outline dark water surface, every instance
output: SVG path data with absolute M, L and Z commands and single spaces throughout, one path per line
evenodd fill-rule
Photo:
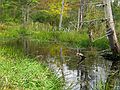
M 52 45 L 35 46 L 29 45 L 29 54 L 32 55 L 33 55 L 40 60 L 46 63 L 54 72 L 58 77 L 62 77 L 65 82 L 65 86 L 64 89 L 67 90 L 120 90 L 120 77 L 119 72 L 120 62 L 118 61 L 112 61 L 106 60 L 102 57 L 98 51 L 94 50 L 90 50 L 88 51 L 83 49 L 79 50 L 74 48 L 67 48 L 61 45 L 55 44 L 50 44 Z M 81 62 L 80 63 L 80 58 L 77 56 L 76 55 L 77 52 L 81 52 L 87 57 Z

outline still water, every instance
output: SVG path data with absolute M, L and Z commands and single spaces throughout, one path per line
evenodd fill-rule
M 48 63 L 47 64 L 54 72 L 58 77 L 62 77 L 65 83 L 65 85 L 64 90 L 120 90 L 120 77 L 119 72 L 120 68 L 120 64 L 119 60 L 114 62 L 114 60 L 105 60 L 101 55 L 100 57 L 100 52 L 99 52 L 95 50 L 88 50 L 83 49 L 67 48 L 63 46 L 55 44 L 43 46 L 38 45 L 33 47 L 33 46 L 29 44 L 29 53 L 30 55 L 34 55 L 34 57 L 40 60 L 44 63 Z M 82 61 L 80 63 L 80 57 L 76 56 L 76 53 L 79 52 L 83 53 L 86 58 Z

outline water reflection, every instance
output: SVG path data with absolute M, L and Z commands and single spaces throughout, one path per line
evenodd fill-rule
M 107 61 L 103 59 L 104 58 L 98 56 L 97 58 L 91 57 L 93 58 L 89 57 L 85 57 L 87 58 L 81 62 L 79 62 L 79 57 L 78 59 L 75 55 L 67 56 L 62 56 L 62 54 L 60 51 L 60 57 L 55 57 L 57 56 L 53 57 L 54 56 L 47 58 L 48 62 L 50 68 L 54 70 L 54 71 L 59 77 L 63 77 L 63 78 L 65 81 L 66 85 L 65 89 L 68 90 L 68 89 L 73 90 L 99 90 L 99 88 L 103 88 L 100 90 L 104 90 L 105 86 L 104 87 L 105 82 L 107 79 L 107 77 L 110 71 L 110 67 L 112 64 L 112 62 L 111 61 Z M 100 84 L 103 83 L 103 85 Z
M 120 61 L 114 61 L 113 60 L 112 65 L 110 69 L 110 72 L 107 79 L 105 89 L 108 90 L 120 90 L 120 73 L 119 75 L 120 69 Z
M 109 71 L 108 70 L 110 69 L 107 69 L 111 63 L 109 62 L 104 62 L 104 61 L 103 59 L 99 57 L 100 58 L 87 58 L 85 62 L 80 64 L 78 70 L 77 68 L 78 72 L 77 76 L 79 77 L 80 85 L 80 89 L 77 90 L 94 90 L 92 89 L 97 90 L 99 90 L 101 87 L 102 89 L 103 90 L 103 87 L 98 86 L 100 85 L 100 82 L 105 83 L 105 81 L 107 77 L 107 75 Z
M 57 45 L 52 44 L 52 45 L 47 46 L 43 45 L 45 47 L 41 47 L 39 44 L 35 46 L 31 44 L 29 44 L 29 55 L 34 55 L 32 56 L 38 57 L 39 55 L 39 59 L 44 61 L 48 64 L 50 68 L 54 70 L 54 72 L 58 77 L 62 77 L 64 79 L 66 86 L 63 88 L 66 90 L 120 90 L 119 86 L 120 86 L 119 82 L 120 76 L 119 78 L 120 62 L 118 61 L 115 62 L 106 60 L 103 57 L 99 56 L 98 52 L 93 50 L 89 51 L 86 51 L 82 50 L 82 53 L 84 53 L 86 57 L 84 60 L 80 61 L 80 58 L 76 56 L 76 53 L 79 51 L 76 49 L 69 49 L 57 44 Z

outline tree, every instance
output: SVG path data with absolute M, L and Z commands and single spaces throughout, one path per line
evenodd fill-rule
M 62 6 L 60 16 L 59 29 L 60 30 L 62 26 L 62 20 L 63 16 L 64 4 L 64 0 L 62 0 Z
M 111 4 L 110 0 L 105 0 L 104 3 L 106 5 L 105 10 L 105 16 L 108 20 L 107 21 L 107 30 L 108 28 L 107 32 L 110 44 L 111 49 L 113 53 L 113 54 L 117 54 L 120 53 L 120 47 L 118 43 L 118 40 L 116 35 L 114 22 L 113 19 L 112 11 Z
M 80 7 L 78 11 L 78 29 L 82 27 L 83 23 L 83 19 L 84 11 L 84 7 L 85 3 L 84 5 L 84 0 L 80 0 Z
M 29 18 L 30 6 L 32 6 L 32 4 L 37 3 L 37 0 L 20 0 L 19 4 L 21 5 L 22 15 L 23 21 L 22 19 L 23 23 L 23 27 L 25 28 L 25 27 L 28 23 L 29 22 Z

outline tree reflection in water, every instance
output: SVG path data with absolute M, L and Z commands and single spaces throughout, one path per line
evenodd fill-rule
M 120 72 L 119 74 L 120 70 L 120 61 L 113 61 L 112 64 L 110 71 L 110 72 L 106 81 L 105 90 L 120 90 Z

